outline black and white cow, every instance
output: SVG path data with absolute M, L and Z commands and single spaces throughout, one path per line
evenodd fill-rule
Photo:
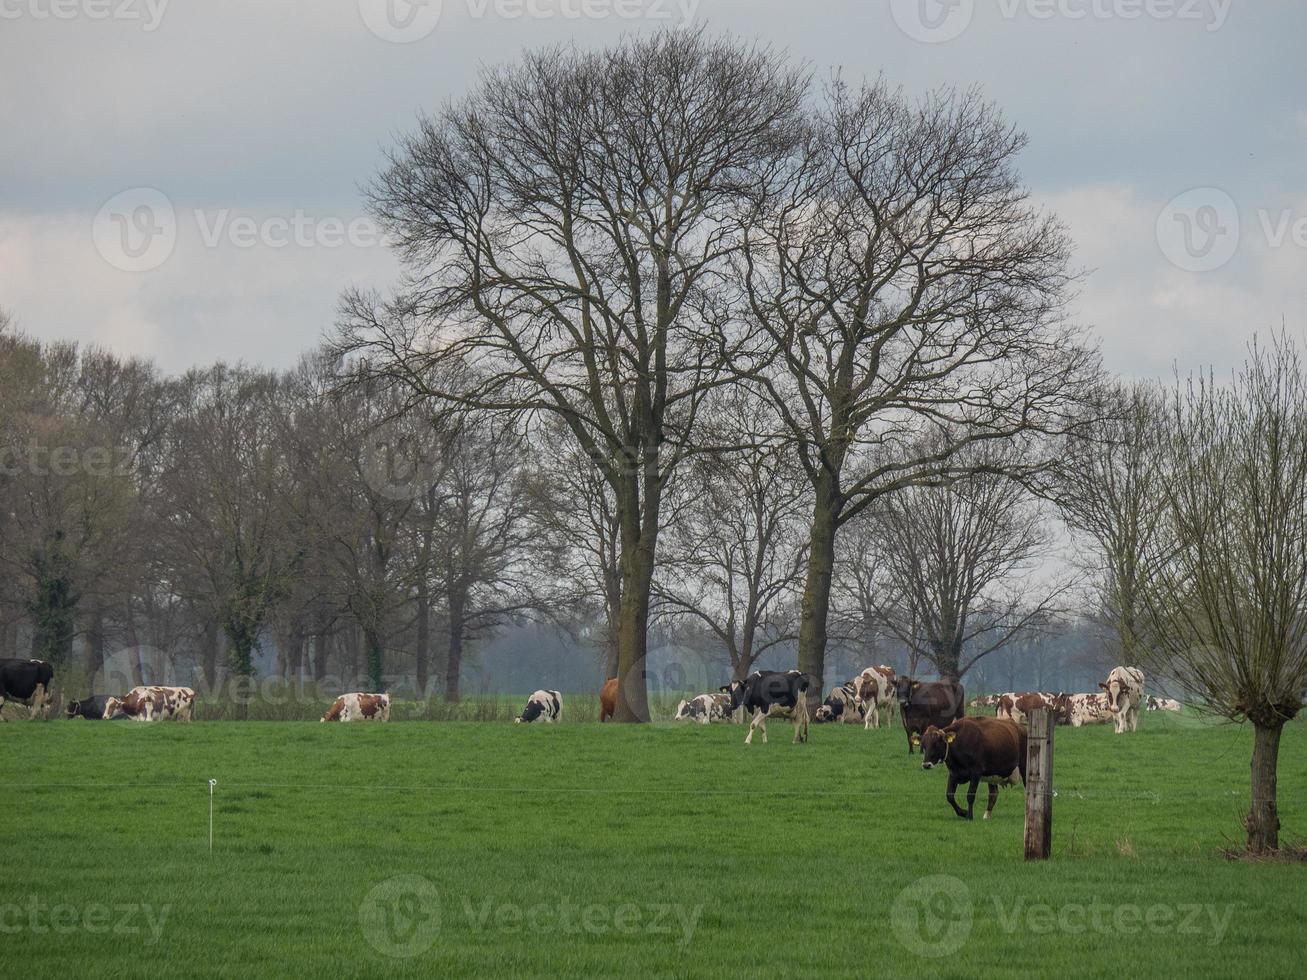
M 859 698 L 857 688 L 854 682 L 851 681 L 841 686 L 833 689 L 823 704 L 818 707 L 813 719 L 816 723 L 841 722 L 848 724 L 864 723 L 865 707 Z
M 800 671 L 793 670 L 785 672 L 756 671 L 743 681 L 735 681 L 720 690 L 730 695 L 729 712 L 742 708 L 753 715 L 745 741 L 746 745 L 751 743 L 755 728 L 761 729 L 764 743 L 767 743 L 766 719 L 771 716 L 793 719 L 795 727 L 794 743 L 806 742 L 808 737 L 809 717 L 804 693 L 810 685 L 809 678 Z
M 45 717 L 51 702 L 50 686 L 55 672 L 49 663 L 33 659 L 2 659 L 0 663 L 0 710 L 7 699 L 28 705 L 30 718 Z
M 118 699 L 105 695 L 96 695 L 80 700 L 70 700 L 66 708 L 66 717 L 70 719 L 77 718 L 92 720 L 104 720 L 109 718 L 112 707 L 111 702 L 117 702 Z
M 705 725 L 728 720 L 728 713 L 730 702 L 729 696 L 723 693 L 709 693 L 679 702 L 675 716 L 676 721 L 692 721 Z
M 561 692 L 550 690 L 537 690 L 530 697 L 521 715 L 516 719 L 514 723 L 529 723 L 540 721 L 547 723 L 552 723 L 560 720 L 561 714 Z

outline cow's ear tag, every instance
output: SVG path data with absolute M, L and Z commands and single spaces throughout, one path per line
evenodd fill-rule
M 911 741 L 914 746 L 919 746 L 921 743 L 921 739 L 919 735 L 912 735 Z
M 956 736 L 955 733 L 947 733 L 945 737 L 947 743 L 952 744 L 954 741 Z

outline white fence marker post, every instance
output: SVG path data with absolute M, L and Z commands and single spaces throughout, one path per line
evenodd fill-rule
M 210 778 L 208 782 L 210 794 L 209 807 L 209 849 L 211 858 L 213 851 L 213 798 L 217 780 Z

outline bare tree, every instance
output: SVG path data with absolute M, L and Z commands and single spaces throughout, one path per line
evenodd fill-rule
M 560 593 L 552 605 L 554 622 L 578 638 L 590 634 L 597 623 L 605 678 L 618 676 L 617 640 L 621 606 L 622 569 L 620 564 L 621 530 L 611 487 L 561 423 L 551 417 L 532 430 L 527 489 L 534 499 L 530 511 L 537 527 L 537 540 L 554 555 L 551 578 Z
M 1070 582 L 1039 583 L 1035 577 L 1052 544 L 1046 516 L 1024 487 L 1004 474 L 1022 464 L 987 452 L 988 463 L 973 449 L 958 459 L 975 470 L 942 486 L 917 485 L 884 497 L 876 509 L 865 514 L 876 542 L 876 559 L 885 576 L 878 609 L 885 625 L 917 656 L 929 661 L 943 678 L 959 680 L 981 660 L 1057 612 L 1057 603 L 1069 590 Z
M 680 498 L 655 582 L 659 614 L 698 624 L 727 654 L 733 680 L 742 680 L 766 651 L 797 638 L 797 589 L 802 573 L 806 540 L 803 514 L 808 508 L 808 488 L 790 448 L 785 443 L 759 444 L 757 435 L 776 432 L 777 420 L 750 392 L 741 390 L 719 398 L 714 415 L 718 443 L 745 445 L 748 449 L 697 456 L 679 473 L 675 495 Z
M 342 350 L 364 352 L 373 370 L 437 397 L 483 409 L 552 414 L 560 419 L 612 489 L 620 531 L 619 698 L 617 721 L 649 719 L 644 672 L 650 599 L 664 491 L 684 453 L 693 449 L 701 401 L 724 377 L 728 362 L 742 368 L 757 355 L 754 339 L 721 301 L 725 259 L 739 244 L 733 229 L 748 198 L 769 183 L 794 142 L 805 80 L 774 54 L 688 31 L 667 31 L 592 54 L 557 48 L 529 55 L 518 65 L 485 73 L 471 97 L 427 120 L 400 147 L 372 190 L 373 209 L 393 234 L 413 275 L 406 291 L 409 317 L 377 315 L 375 302 L 357 296 L 347 303 Z M 433 391 L 429 366 L 442 358 L 465 359 L 482 380 L 474 390 Z
M 1066 442 L 1052 474 L 1051 496 L 1057 502 L 1068 525 L 1088 538 L 1094 548 L 1087 564 L 1094 577 L 1096 615 L 1114 640 L 1111 656 L 1116 662 L 1133 666 L 1141 659 L 1141 590 L 1148 577 L 1147 557 L 1155 553 L 1162 518 L 1160 420 L 1163 409 L 1162 391 L 1153 384 L 1139 383 L 1109 386 L 1090 423 Z
M 1278 849 L 1277 767 L 1282 727 L 1299 713 L 1307 683 L 1307 375 L 1299 347 L 1285 335 L 1267 349 L 1253 343 L 1247 362 L 1229 385 L 1217 385 L 1209 375 L 1178 386 L 1167 411 L 1162 477 L 1164 531 L 1154 543 L 1143 605 L 1149 627 L 1146 662 L 1199 697 L 1201 706 L 1225 718 L 1250 720 L 1254 727 L 1250 808 L 1245 821 L 1248 852 L 1261 855 Z
M 799 667 L 817 678 L 823 677 L 836 537 L 840 528 L 889 492 L 966 471 L 958 452 L 970 442 L 1015 439 L 1031 433 L 1063 430 L 1068 403 L 1078 398 L 1098 367 L 1079 331 L 1063 324 L 1062 309 L 1069 285 L 1067 237 L 1060 223 L 1030 205 L 1013 163 L 1027 140 L 975 92 L 937 92 L 915 105 L 883 83 L 854 88 L 836 83 L 814 118 L 808 146 L 780 193 L 760 193 L 758 213 L 751 216 L 741 272 L 751 315 L 766 329 L 779 353 L 766 382 L 798 449 L 799 458 L 814 491 L 799 646 Z
M 169 550 L 172 573 L 197 602 L 212 610 L 229 642 L 231 672 L 246 679 L 254 673 L 253 652 L 302 555 L 304 547 L 287 533 L 291 523 L 284 491 L 291 478 L 279 424 L 279 382 L 275 376 L 247 368 L 221 365 L 189 374 L 181 383 L 179 414 L 168 434 L 167 468 L 161 477 L 164 491 L 162 538 Z

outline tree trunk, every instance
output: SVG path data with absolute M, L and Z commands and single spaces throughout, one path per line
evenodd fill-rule
M 466 625 L 465 615 L 466 605 L 466 590 L 460 582 L 451 586 L 448 601 L 448 653 L 445 668 L 445 700 L 450 703 L 457 703 L 460 699 L 460 675 Z
M 835 553 L 836 517 L 834 493 L 828 479 L 823 478 L 818 486 L 810 533 L 809 551 L 804 590 L 802 597 L 798 655 L 798 669 L 810 676 L 811 684 L 807 692 L 810 713 L 815 713 L 824 685 L 827 628 Z
M 367 671 L 369 687 L 372 692 L 379 693 L 385 691 L 384 670 L 384 654 L 382 640 L 379 630 L 365 626 L 362 631 L 366 650 Z
M 87 637 L 87 654 L 86 661 L 87 691 L 93 694 L 97 690 L 96 679 L 104 663 L 105 642 L 104 627 L 104 617 L 102 607 L 97 603 L 91 616 Z
M 620 723 L 648 722 L 650 718 L 647 690 L 646 665 L 648 620 L 653 570 L 653 543 L 642 539 L 633 547 L 624 550 L 622 558 L 623 577 L 617 639 L 619 694 L 613 720 Z
M 428 697 L 430 654 L 430 624 L 431 606 L 429 586 L 425 574 L 419 575 L 416 600 L 415 677 L 418 697 L 423 700 Z
M 1248 853 L 1255 855 L 1267 854 L 1278 850 L 1278 833 L 1280 825 L 1277 806 L 1277 772 L 1279 747 L 1283 724 L 1263 725 L 1254 723 L 1254 746 L 1251 764 L 1251 806 L 1246 819 Z
M 204 627 L 202 646 L 203 656 L 202 667 L 204 680 L 207 687 L 207 696 L 212 697 L 218 692 L 218 668 L 220 656 L 220 631 L 215 623 L 208 621 Z

